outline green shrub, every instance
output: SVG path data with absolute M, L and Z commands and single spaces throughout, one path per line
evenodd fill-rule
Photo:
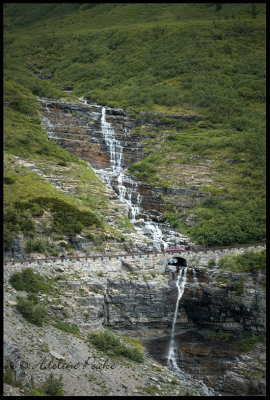
M 47 241 L 41 239 L 37 239 L 35 240 L 31 238 L 27 240 L 26 245 L 26 252 L 29 253 L 37 252 L 40 253 L 45 253 L 47 249 Z
M 36 95 L 57 98 L 64 95 L 57 87 L 72 86 L 74 95 L 86 97 L 100 104 L 132 110 L 138 116 L 140 110 L 149 111 L 144 117 L 157 121 L 154 111 L 181 114 L 200 114 L 199 120 L 208 128 L 215 125 L 215 129 L 193 129 L 193 121 L 185 122 L 190 128 L 181 133 L 185 126 L 180 119 L 170 123 L 170 118 L 159 119 L 159 123 L 175 128 L 176 132 L 147 144 L 146 151 L 153 144 L 157 153 L 164 151 L 159 165 L 148 159 L 130 169 L 134 175 L 151 183 L 159 183 L 157 177 L 162 167 L 166 170 L 170 150 L 176 169 L 193 154 L 209 157 L 220 164 L 218 183 L 229 188 L 228 200 L 214 202 L 195 207 L 199 223 L 189 229 L 193 238 L 200 243 L 210 245 L 227 245 L 265 240 L 264 192 L 265 188 L 265 90 L 266 86 L 265 39 L 265 3 L 250 7 L 245 4 L 227 4 L 210 6 L 206 4 L 191 4 L 188 8 L 185 3 L 171 4 L 110 4 L 76 6 L 63 3 L 59 5 L 36 4 L 27 6 L 18 4 L 4 4 L 4 93 L 6 105 L 5 110 L 5 150 L 20 156 L 38 155 L 56 162 L 77 162 L 74 156 L 47 139 L 39 121 Z M 71 216 L 61 225 L 64 215 L 55 216 L 53 229 L 71 236 L 79 232 L 84 222 L 77 217 L 73 224 Z M 32 71 L 42 70 L 44 75 L 54 72 L 53 80 L 37 79 Z M 249 171 L 257 173 L 257 177 L 242 176 L 240 169 L 242 164 L 243 174 Z M 19 221 L 15 224 L 17 231 L 23 226 Z M 226 124 L 225 129 L 218 129 L 217 124 Z M 232 159 L 235 164 L 232 169 L 227 160 Z M 177 186 L 179 181 L 176 175 L 173 185 Z M 10 224 L 7 229 L 11 232 L 16 232 Z M 177 151 L 179 155 L 178 163 L 174 155 Z M 230 202 L 230 209 L 225 207 Z
M 5 175 L 3 179 L 4 184 L 9 184 L 9 185 L 14 183 L 16 179 L 14 178 L 16 177 Z
M 73 334 L 75 336 L 79 336 L 80 334 L 79 328 L 78 328 L 77 324 L 69 324 L 61 321 L 57 319 L 56 318 L 56 323 L 53 325 L 57 328 L 65 332 Z
M 210 258 L 212 259 L 209 259 L 208 263 L 208 267 L 209 269 L 213 269 L 216 264 L 216 260 L 214 258 Z
M 18 296 L 17 299 L 17 303 L 16 308 L 27 321 L 34 324 L 38 326 L 42 326 L 44 324 L 47 313 L 47 310 L 45 306 L 38 304 L 40 303 L 36 301 L 36 299 L 30 296 L 27 298 L 23 298 L 25 297 Z
M 237 282 L 234 283 L 233 287 L 233 291 L 235 295 L 240 296 L 242 295 L 244 291 L 244 287 L 243 282 L 244 284 L 244 278 L 242 277 L 240 278 L 239 278 Z
M 256 251 L 250 250 L 246 251 L 239 255 L 223 256 L 219 261 L 219 267 L 230 270 L 234 271 L 243 272 L 250 272 L 258 270 L 261 271 L 266 271 L 266 250 L 265 250 L 254 252 Z
M 159 165 L 161 158 L 158 154 L 154 154 L 156 155 L 150 155 L 146 157 L 143 161 L 136 162 L 132 164 L 129 165 L 128 170 L 130 173 L 134 175 L 139 179 L 150 181 L 152 180 L 157 171 L 157 166 Z
M 160 389 L 155 385 L 150 385 L 146 387 L 143 387 L 141 390 L 148 394 L 152 396 L 156 396 L 158 393 L 158 395 L 162 395 L 162 393 Z
M 39 274 L 34 272 L 31 268 L 25 268 L 20 272 L 16 272 L 12 274 L 9 281 L 12 286 L 17 290 L 21 291 L 25 290 L 26 292 L 39 293 L 37 292 L 47 293 L 51 288 L 51 284 L 47 282 L 43 276 Z
M 4 383 L 9 384 L 7 385 L 15 386 L 15 379 L 14 374 L 10 366 L 10 362 L 8 360 L 5 364 L 4 369 L 5 369 L 4 376 Z
M 62 315 L 66 318 L 70 318 L 70 314 L 64 309 L 63 311 L 62 309 Z
M 17 232 L 21 231 L 26 233 L 28 234 L 32 232 L 34 233 L 35 231 L 35 222 L 31 219 L 31 215 L 28 210 L 19 210 L 11 206 L 8 206 L 4 211 L 4 219 L 6 228 L 11 232 Z
M 35 388 L 32 388 L 31 391 L 26 393 L 27 396 L 46 396 L 46 394 L 41 392 L 41 391 Z
M 81 231 L 84 227 L 95 226 L 102 226 L 102 222 L 97 215 L 89 210 L 88 211 L 80 210 L 75 206 L 63 200 L 58 198 L 48 197 L 40 197 L 35 198 L 31 201 L 37 204 L 43 208 L 50 209 L 53 214 L 53 219 L 52 223 L 51 230 L 59 234 L 65 234 L 63 235 L 73 236 Z
M 112 333 L 107 331 L 102 332 L 93 332 L 88 335 L 88 341 L 100 350 L 110 355 L 116 355 L 120 356 L 125 357 L 139 363 L 143 362 L 144 358 L 143 354 L 139 350 L 139 349 L 135 347 L 131 347 L 127 346 L 121 342 L 121 340 Z
M 234 342 L 233 345 L 235 349 L 240 351 L 243 352 L 248 352 L 252 350 L 254 345 L 257 343 L 266 343 L 266 339 L 264 335 L 253 335 L 247 332 L 247 333 L 244 334 L 243 337 Z
M 212 330 L 208 330 L 206 333 L 205 338 L 211 342 L 218 343 L 226 342 L 231 338 L 231 334 L 227 332 L 222 331 L 218 331 L 218 332 Z
M 3 230 L 3 234 L 4 248 L 6 251 L 11 250 L 13 245 L 14 241 L 12 234 L 12 233 L 6 225 L 4 225 Z
M 55 378 L 52 373 L 51 373 L 41 387 L 42 392 L 49 396 L 64 396 L 62 374 L 59 378 Z
M 4 81 L 5 92 L 4 90 L 5 96 L 5 101 L 10 102 L 12 107 L 17 110 L 27 115 L 33 116 L 37 116 L 37 110 L 35 106 L 36 98 L 32 95 L 30 91 L 23 86 L 13 81 Z

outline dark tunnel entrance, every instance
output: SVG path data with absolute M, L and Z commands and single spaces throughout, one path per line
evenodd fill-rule
M 173 280 L 176 279 L 177 274 L 178 274 L 181 267 L 183 267 L 187 266 L 187 262 L 185 258 L 174 256 L 168 260 L 168 265 L 174 266 L 176 268 L 173 270 L 171 270 L 171 276 Z
M 187 264 L 186 259 L 185 259 L 181 257 L 175 257 L 175 256 L 170 259 L 169 258 L 168 265 L 182 266 L 186 266 Z

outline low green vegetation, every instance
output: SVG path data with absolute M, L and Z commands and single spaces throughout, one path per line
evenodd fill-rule
M 161 395 L 163 395 L 162 389 L 161 391 L 156 385 L 148 385 L 150 386 L 142 387 L 141 389 L 143 392 L 152 396 Z
M 21 232 L 26 236 L 26 253 L 39 252 L 47 255 L 58 256 L 61 247 L 38 237 L 40 233 L 50 236 L 52 241 L 60 237 L 68 241 L 66 246 L 72 246 L 72 240 L 75 236 L 83 231 L 85 235 L 97 243 L 101 243 L 108 239 L 114 238 L 119 241 L 124 241 L 124 234 L 106 224 L 105 217 L 110 211 L 107 200 L 103 194 L 104 188 L 100 181 L 94 176 L 88 165 L 72 163 L 70 167 L 65 172 L 68 178 L 75 179 L 81 184 L 76 186 L 76 192 L 73 197 L 60 192 L 47 181 L 25 167 L 19 166 L 16 159 L 10 155 L 5 155 L 5 169 L 9 171 L 8 182 L 4 186 L 4 245 L 6 250 L 13 249 L 15 235 Z M 84 187 L 83 191 L 78 187 Z
M 157 167 L 160 163 L 161 159 L 159 155 L 155 154 L 156 155 L 150 155 L 146 157 L 143 161 L 134 163 L 132 164 L 128 167 L 128 171 L 139 179 L 144 180 L 151 183 L 155 183 L 157 184 L 159 183 L 159 179 L 157 177 L 153 178 L 157 172 Z
M 28 294 L 27 298 L 20 296 L 17 297 L 17 303 L 16 307 L 17 309 L 24 318 L 29 322 L 35 325 L 39 326 L 43 326 L 44 322 L 46 321 L 47 311 L 46 307 L 42 304 L 37 296 L 33 294 Z
M 126 344 L 122 343 L 120 339 L 114 333 L 107 331 L 102 332 L 93 332 L 89 333 L 88 337 L 88 341 L 98 349 L 102 351 L 111 356 L 120 356 L 131 360 L 140 363 L 144 362 L 144 357 L 142 352 L 138 348 L 134 346 L 127 346 Z
M 10 366 L 10 361 L 8 358 L 4 367 L 5 371 L 4 376 L 4 383 L 18 388 L 23 389 L 26 396 L 64 396 L 63 383 L 62 375 L 58 378 L 54 377 L 54 376 L 51 372 L 42 385 L 37 385 L 34 381 L 33 377 L 31 377 L 30 386 L 31 384 L 31 390 L 29 390 L 29 387 L 24 386 L 21 381 L 16 380 L 15 374 Z
M 266 340 L 265 335 L 254 335 L 249 332 L 245 332 L 237 337 L 233 337 L 232 333 L 221 331 L 207 330 L 205 334 L 205 339 L 213 343 L 220 344 L 227 343 L 235 350 L 242 352 L 247 352 L 252 351 L 254 346 L 258 343 L 266 344 Z
M 25 291 L 29 293 L 34 293 L 36 294 L 40 292 L 43 293 L 48 293 L 51 289 L 51 285 L 50 281 L 46 279 L 41 275 L 35 272 L 30 268 L 25 268 L 20 272 L 16 272 L 11 275 L 9 282 L 16 290 L 21 291 Z
M 225 284 L 229 281 L 229 277 L 227 276 L 218 275 L 216 278 L 216 286 L 219 287 L 223 284 Z
M 246 272 L 261 271 L 265 272 L 266 268 L 266 250 L 258 251 L 254 251 L 250 250 L 238 255 L 233 255 L 225 256 L 220 259 L 218 264 L 221 269 L 233 271 L 238 272 Z
M 66 167 L 79 163 L 78 159 L 47 139 L 38 114 L 38 96 L 75 99 L 81 95 L 99 104 L 131 110 L 130 116 L 136 118 L 144 111 L 145 125 L 134 130 L 143 137 L 145 159 L 129 166 L 129 172 L 138 178 L 160 186 L 169 187 L 198 185 L 206 196 L 203 202 L 194 202 L 188 212 L 178 207 L 171 207 L 165 199 L 165 215 L 173 226 L 202 244 L 215 246 L 265 241 L 265 176 L 266 132 L 265 119 L 266 78 L 265 43 L 266 11 L 265 4 L 235 3 L 223 3 L 218 6 L 214 3 L 143 3 L 111 4 L 107 3 L 13 4 L 5 3 L 4 8 L 4 148 L 6 153 L 29 159 L 55 162 Z M 77 185 L 76 194 L 95 216 L 98 210 L 105 214 L 106 207 L 98 195 L 88 196 L 85 182 Z M 23 232 L 35 233 L 29 212 L 21 213 L 16 210 L 18 214 L 15 224 Z M 4 183 L 8 192 L 18 187 L 17 178 L 22 183 L 22 178 L 9 170 L 5 172 Z M 11 249 L 15 231 L 8 217 L 4 233 L 6 249 Z M 72 234 L 80 231 L 80 218 L 69 226 Z M 195 219 L 195 225 L 185 224 L 189 215 Z M 59 88 L 73 88 L 72 96 Z M 201 173 L 202 166 L 207 164 L 208 172 Z M 36 184 L 35 178 L 29 176 L 27 180 L 31 187 L 31 179 Z M 37 72 L 50 79 L 37 78 Z M 100 230 L 105 232 L 105 225 L 100 224 Z M 4 201 L 13 208 L 13 201 Z M 62 230 L 56 222 L 57 232 Z M 72 204 L 79 209 L 79 204 Z
M 244 335 L 233 343 L 234 348 L 239 351 L 243 352 L 247 352 L 252 351 L 253 348 L 255 344 L 259 343 L 266 344 L 266 339 L 264 335 L 253 335 L 250 333 L 246 332 Z
M 216 260 L 214 258 L 210 258 L 212 259 L 209 259 L 208 263 L 208 267 L 209 269 L 213 269 L 214 268 L 216 264 Z
M 244 292 L 244 279 L 245 278 L 241 277 L 235 282 L 234 281 L 233 290 L 234 294 L 238 296 L 241 296 Z
M 55 321 L 53 325 L 54 326 L 59 329 L 65 332 L 73 334 L 73 335 L 78 337 L 80 336 L 80 332 L 79 328 L 76 323 L 71 324 L 64 322 L 59 319 L 55 317 Z
M 25 87 L 21 88 L 28 96 L 26 96 L 26 103 L 29 103 L 30 115 L 27 110 L 19 109 L 9 98 L 10 93 L 8 84 L 4 88 L 4 101 L 10 103 L 9 107 L 4 107 L 5 137 L 4 140 L 4 149 L 7 153 L 28 159 L 32 159 L 36 157 L 38 159 L 46 158 L 47 160 L 70 163 L 71 162 L 78 162 L 75 156 L 58 146 L 52 141 L 48 140 L 46 133 L 42 128 L 40 118 L 38 114 L 38 104 L 36 99 Z M 16 86 L 14 88 L 14 92 L 20 89 Z M 20 104 L 19 98 L 16 104 Z
M 125 215 L 123 218 L 124 219 L 117 219 L 116 222 L 116 226 L 121 229 L 128 233 L 133 232 L 136 230 L 130 221 Z M 123 235 L 122 241 L 125 241 L 125 237 Z
M 4 367 L 3 382 L 7 384 L 15 387 L 19 387 L 21 390 L 23 386 L 20 381 L 17 381 L 16 378 L 15 374 L 11 367 L 11 361 L 9 356 L 4 363 Z
M 62 234 L 71 237 L 81 232 L 83 228 L 98 227 L 104 230 L 104 223 L 97 214 L 86 207 L 82 207 L 79 202 L 66 195 L 61 194 L 48 183 L 40 180 L 34 173 L 27 173 L 19 175 L 16 181 L 13 185 L 12 189 L 6 191 L 5 196 L 7 205 L 5 209 L 5 217 L 6 239 L 14 232 L 24 232 L 30 235 L 34 236 L 36 231 L 36 226 L 33 219 L 42 216 L 45 211 L 49 211 L 52 216 L 48 233 Z M 40 241 L 29 242 L 27 249 L 28 252 L 37 251 L 44 252 L 46 248 L 44 242 Z M 9 197 L 13 195 L 13 201 L 8 203 Z M 19 196 L 22 197 L 25 193 L 24 200 L 19 200 Z
M 222 343 L 227 342 L 230 340 L 231 336 L 231 334 L 227 332 L 221 331 L 207 330 L 206 334 L 205 335 L 205 339 L 211 342 L 216 343 Z
M 42 210 L 50 210 L 53 216 L 51 231 L 56 233 L 65 235 L 69 236 L 73 236 L 77 233 L 80 233 L 83 228 L 95 225 L 96 226 L 101 226 L 102 224 L 101 220 L 99 219 L 97 215 L 89 210 L 81 210 L 77 207 L 67 201 L 63 199 L 51 197 L 47 197 L 38 197 L 28 202 L 17 202 L 16 205 L 18 208 L 27 209 L 31 210 L 32 206 L 35 210 L 37 206 Z
M 29 396 L 64 396 L 65 394 L 63 388 L 64 387 L 62 375 L 58 378 L 54 377 L 53 373 L 50 373 L 50 374 L 46 379 L 42 385 L 38 386 L 32 381 L 32 386 L 31 391 L 26 394 Z
M 47 241 L 40 239 L 35 240 L 31 238 L 29 238 L 26 243 L 26 252 L 29 253 L 36 252 L 40 253 L 44 253 L 46 251 L 47 247 Z
M 27 297 L 17 296 L 17 302 L 16 307 L 20 314 L 29 322 L 38 326 L 42 326 L 46 321 L 48 311 L 46 306 L 41 302 L 38 296 L 39 293 L 49 293 L 52 289 L 52 285 L 51 281 L 45 278 L 41 275 L 39 273 L 35 273 L 31 268 L 25 268 L 20 272 L 16 272 L 11 275 L 9 282 L 16 290 L 20 291 L 24 291 L 28 292 Z

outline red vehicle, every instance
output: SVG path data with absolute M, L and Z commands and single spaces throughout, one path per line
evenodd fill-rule
M 166 252 L 178 252 L 185 251 L 185 249 L 178 248 L 176 249 L 168 248 L 167 247 Z

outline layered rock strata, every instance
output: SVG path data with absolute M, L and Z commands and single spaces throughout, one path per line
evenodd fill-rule
M 89 105 L 77 103 L 70 103 L 46 99 L 42 99 L 40 111 L 44 121 L 44 125 L 45 129 L 48 133 L 49 138 L 55 141 L 62 147 L 86 161 L 89 161 L 94 168 L 106 168 L 110 166 L 110 155 L 103 136 L 101 128 L 101 119 L 102 107 L 97 105 Z M 121 111 L 112 109 L 106 109 L 107 113 L 107 122 L 112 124 L 115 132 L 117 140 L 121 140 L 124 155 L 123 162 L 123 168 L 134 162 L 142 159 L 142 151 L 144 146 L 140 140 L 140 135 L 132 134 L 129 132 L 141 123 L 139 119 L 127 117 L 125 113 Z
M 174 262 L 166 257 L 141 256 L 136 258 L 114 259 L 105 258 L 96 260 L 36 264 L 32 264 L 32 268 L 43 275 L 57 277 L 59 296 L 56 300 L 45 294 L 39 297 L 48 304 L 50 317 L 56 316 L 67 323 L 76 323 L 82 329 L 100 329 L 102 325 L 112 327 L 142 339 L 151 355 L 161 362 L 165 364 L 167 355 L 175 306 L 178 293 L 176 285 L 177 270 L 188 261 L 187 281 L 177 314 L 175 338 L 183 358 L 179 362 L 179 366 L 219 392 L 226 394 L 264 394 L 264 346 L 259 342 L 253 353 L 246 356 L 229 344 L 247 332 L 257 335 L 265 335 L 265 275 L 261 272 L 233 274 L 229 271 L 222 271 L 218 268 L 206 269 L 204 265 L 205 254 L 203 259 L 189 257 L 178 259 Z M 230 340 L 215 343 L 206 338 L 209 331 L 223 333 L 230 336 Z M 28 266 L 21 263 L 5 268 L 4 276 L 6 285 L 11 274 Z M 242 283 L 242 291 L 237 290 L 239 279 Z M 232 380 L 232 385 L 225 384 L 228 379 Z M 64 315 L 63 310 L 70 315 L 67 319 Z M 13 293 L 15 289 L 9 288 L 9 292 Z M 213 256 L 211 251 L 208 256 Z
M 94 104 L 89 104 L 85 101 L 81 103 L 75 103 L 41 98 L 41 105 L 40 112 L 44 123 L 44 127 L 48 134 L 48 138 L 75 155 L 90 163 L 93 168 L 101 171 L 102 180 L 108 180 L 117 194 L 119 194 L 119 184 L 116 177 L 110 177 L 111 156 L 102 131 L 102 106 Z M 121 166 L 123 170 L 131 164 L 143 160 L 144 154 L 145 140 L 150 138 L 152 134 L 136 134 L 134 129 L 147 123 L 153 129 L 166 127 L 166 122 L 159 120 L 146 118 L 141 112 L 141 118 L 133 118 L 132 112 L 106 107 L 106 122 L 110 124 L 115 133 L 115 140 L 121 143 L 121 150 L 123 154 L 116 154 L 115 158 L 121 158 Z M 172 202 L 180 206 L 185 216 L 186 211 L 204 199 L 205 194 L 200 192 L 201 186 L 192 185 L 173 188 L 166 188 L 153 185 L 137 180 L 137 190 L 141 197 L 141 208 L 149 214 L 154 222 L 163 222 L 164 205 L 163 197 L 167 196 L 169 202 Z M 193 120 L 196 116 L 170 116 L 170 118 Z M 124 186 L 129 187 L 128 180 Z M 130 200 L 136 202 L 135 197 Z M 106 171 L 105 175 L 102 170 Z

